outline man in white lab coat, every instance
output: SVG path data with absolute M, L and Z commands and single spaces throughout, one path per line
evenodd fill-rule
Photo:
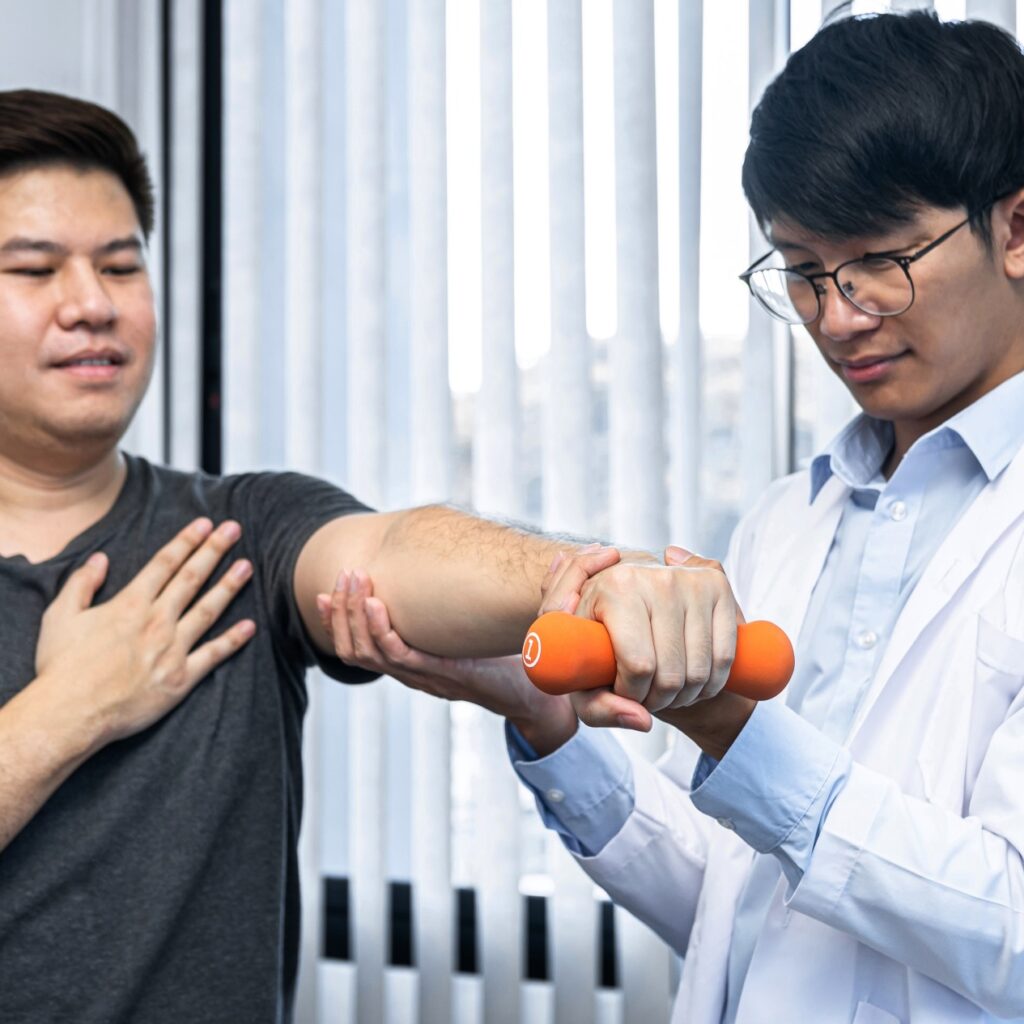
M 919 13 L 848 19 L 827 27 L 790 59 L 755 111 L 744 169 L 744 191 L 773 248 L 742 277 L 769 313 L 806 330 L 864 411 L 805 470 L 775 483 L 738 526 L 723 569 L 746 616 L 778 621 L 796 641 L 797 673 L 781 697 L 758 705 L 709 685 L 706 659 L 687 660 L 686 679 L 658 673 L 665 652 L 651 647 L 611 689 L 565 699 L 535 694 L 512 663 L 446 662 L 407 648 L 364 576 L 333 600 L 332 623 L 338 653 L 448 698 L 472 700 L 507 717 L 510 756 L 545 817 L 597 883 L 685 957 L 674 1020 L 691 1024 L 969 1022 L 1024 1017 L 1024 58 L 1012 38 L 983 23 L 948 23 Z M 657 767 L 627 757 L 610 733 L 577 725 L 646 727 L 654 713 L 687 735 Z M 553 568 L 544 603 L 600 618 L 576 556 Z M 711 604 L 688 613 L 682 639 L 692 649 L 720 627 Z M 669 548 L 668 561 L 689 563 L 688 553 Z

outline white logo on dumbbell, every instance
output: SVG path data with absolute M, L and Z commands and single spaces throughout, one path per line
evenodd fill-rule
M 541 654 L 541 640 L 536 632 L 530 632 L 527 637 L 524 643 L 523 654 L 523 661 L 526 668 L 533 668 L 539 661 Z

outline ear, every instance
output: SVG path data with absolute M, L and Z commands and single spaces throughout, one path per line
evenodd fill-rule
M 1001 254 L 1007 276 L 1015 280 L 1024 280 L 1024 188 L 999 201 L 993 209 L 992 222 L 993 238 L 997 259 Z

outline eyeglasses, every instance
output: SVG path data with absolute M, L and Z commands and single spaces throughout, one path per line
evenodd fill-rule
M 823 271 L 809 274 L 793 268 L 775 266 L 761 267 L 768 260 L 779 255 L 774 249 L 753 263 L 740 277 L 763 308 L 775 318 L 791 325 L 809 324 L 818 319 L 822 311 L 821 300 L 826 291 L 821 279 L 831 279 L 842 297 L 857 309 L 875 316 L 888 317 L 906 312 L 914 302 L 915 292 L 909 269 L 910 265 L 931 252 L 971 220 L 969 216 L 913 254 L 899 255 L 892 252 L 871 253 L 841 264 L 832 271 Z

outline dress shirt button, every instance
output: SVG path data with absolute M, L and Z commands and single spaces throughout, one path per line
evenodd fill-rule
M 723 817 L 718 819 L 717 820 L 719 824 L 725 828 L 730 830 L 734 830 L 735 826 L 733 820 L 727 817 Z
M 856 644 L 861 648 L 866 650 L 874 647 L 878 640 L 877 634 L 870 630 L 865 630 L 856 636 Z
M 907 517 L 907 508 L 905 503 L 897 500 L 892 502 L 889 506 L 888 510 L 891 520 L 895 522 L 901 522 Z
M 561 803 L 565 798 L 564 792 L 557 788 L 553 788 L 546 791 L 546 798 L 551 803 Z

